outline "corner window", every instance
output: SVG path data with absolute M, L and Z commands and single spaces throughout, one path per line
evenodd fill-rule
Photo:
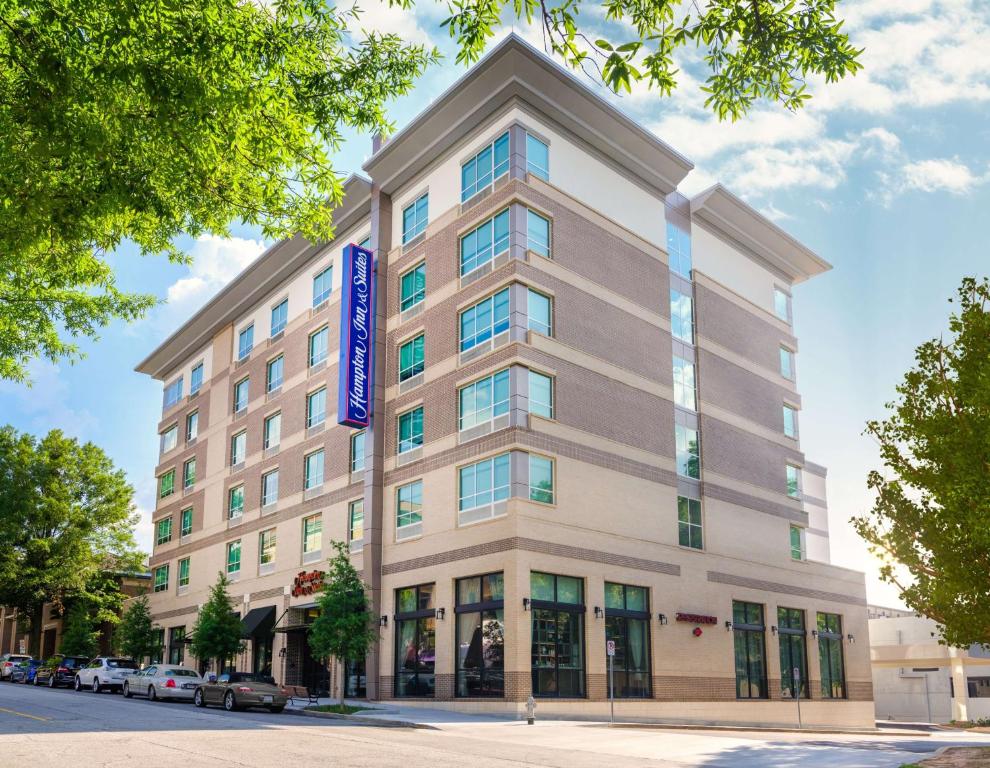
M 403 228 L 402 241 L 403 245 L 424 233 L 428 222 L 428 192 L 403 209 Z
M 171 469 L 159 477 L 159 492 L 160 498 L 164 498 L 173 494 L 175 489 L 175 470 Z
M 701 500 L 678 496 L 677 502 L 678 510 L 678 543 L 682 546 L 701 550 L 703 546 L 703 534 Z
M 196 439 L 198 436 L 198 411 L 193 412 L 188 414 L 186 418 L 186 440 L 189 441 Z
M 363 503 L 363 499 L 358 499 L 349 503 L 348 510 L 348 533 L 350 543 L 358 542 L 362 542 L 364 537 L 363 520 L 364 520 Z
M 423 407 L 418 407 L 412 410 L 402 414 L 398 418 L 398 431 L 397 452 L 401 454 L 423 446 Z
M 498 456 L 459 468 L 459 493 L 458 508 L 460 512 L 490 505 L 509 498 L 510 490 L 510 453 L 505 453 Z
M 496 417 L 509 413 L 509 370 L 506 369 L 461 388 L 459 392 L 459 430 L 463 431 L 493 421 Z
M 460 272 L 461 276 L 468 274 L 490 262 L 497 256 L 509 250 L 510 240 L 510 216 L 508 208 L 461 237 L 460 242 Z
M 163 397 L 163 408 L 168 409 L 177 403 L 182 399 L 183 385 L 183 379 L 180 375 L 176 380 L 165 386 Z
M 183 468 L 183 489 L 189 489 L 194 485 L 196 480 L 196 458 L 191 458 L 184 463 Z
M 791 302 L 791 295 L 782 289 L 774 287 L 774 310 L 777 317 L 785 322 L 790 323 L 792 315 Z
M 692 263 L 691 244 L 690 234 L 674 225 L 668 221 L 666 227 L 668 256 L 670 270 L 687 278 L 691 278 Z
M 244 462 L 246 458 L 246 431 L 242 431 L 231 437 L 231 466 L 235 466 Z
M 326 268 L 314 276 L 313 281 L 313 308 L 317 307 L 328 301 L 332 292 L 333 274 L 333 266 L 331 265 Z
M 397 488 L 396 528 L 400 529 L 422 522 L 422 481 L 419 480 Z
M 303 520 L 303 554 L 309 554 L 321 551 L 322 545 L 322 515 L 314 515 Z
M 549 181 L 549 152 L 548 145 L 544 142 L 532 135 L 527 133 L 526 140 L 527 164 L 527 172 L 545 181 Z
M 675 444 L 677 473 L 681 476 L 700 480 L 700 455 L 697 430 L 678 423 L 675 426 Z
M 844 675 L 844 662 L 842 644 L 842 619 L 840 615 L 829 613 L 817 613 L 817 621 L 818 643 L 821 685 L 821 696 L 825 699 L 838 699 L 845 698 L 846 694 Z
M 202 362 L 192 368 L 190 380 L 190 396 L 198 393 L 202 386 L 204 367 Z
M 789 380 L 794 380 L 794 352 L 787 348 L 782 346 L 780 348 L 780 374 L 785 378 Z
M 785 436 L 795 438 L 797 434 L 797 413 L 796 409 L 787 405 L 783 405 L 783 429 Z
M 506 288 L 466 309 L 460 315 L 460 350 L 465 351 L 492 338 L 497 335 L 508 330 L 509 326 L 509 289 Z
M 281 414 L 282 413 L 278 412 L 265 418 L 263 426 L 263 432 L 264 448 L 267 450 L 279 446 L 280 442 Z
M 672 288 L 670 294 L 671 329 L 673 337 L 690 344 L 694 343 L 692 304 L 692 297 L 687 294 L 683 294 Z
M 320 389 L 307 395 L 306 400 L 306 426 L 309 428 L 323 424 L 326 418 L 326 387 L 321 387 Z
M 421 334 L 413 339 L 401 345 L 399 351 L 399 382 L 405 381 L 425 371 L 425 335 Z
M 456 583 L 456 696 L 461 697 L 503 697 L 505 692 L 504 667 L 505 652 L 504 643 L 504 580 L 502 572 L 482 576 L 460 579 Z
M 184 537 L 188 536 L 192 533 L 193 519 L 193 508 L 187 508 L 180 513 L 180 537 Z
M 170 542 L 172 538 L 172 531 L 173 529 L 171 516 L 158 521 L 156 525 L 156 545 L 161 545 Z
M 229 575 L 238 574 L 241 568 L 241 541 L 237 540 L 227 544 L 226 571 Z
M 554 504 L 554 461 L 546 457 L 529 454 L 529 496 L 530 500 L 548 504 Z
M 233 410 L 235 414 L 240 413 L 247 409 L 249 398 L 249 378 L 245 378 L 234 384 Z
M 417 305 L 425 299 L 425 291 L 426 263 L 422 262 L 412 269 L 403 274 L 400 279 L 400 311 L 405 311 Z
M 312 367 L 326 360 L 328 355 L 328 327 L 324 327 L 310 335 L 308 345 L 309 353 L 308 357 L 309 361 L 309 366 Z
M 800 561 L 805 560 L 805 551 L 803 531 L 799 526 L 790 525 L 790 540 L 791 556 L 793 560 Z
M 787 495 L 793 498 L 800 498 L 801 493 L 800 482 L 800 471 L 798 467 L 788 464 L 786 467 L 786 483 Z
M 530 289 L 527 293 L 527 328 L 538 333 L 548 336 L 552 336 L 552 299 L 549 297 Z
M 177 583 L 179 587 L 185 587 L 189 585 L 190 581 L 190 558 L 185 558 L 178 561 L 178 576 Z
M 550 257 L 550 221 L 544 217 L 530 209 L 527 209 L 527 249 L 545 257 Z
M 279 471 L 277 469 L 264 473 L 261 478 L 261 503 L 264 508 L 277 503 L 279 492 Z
M 243 360 L 248 356 L 253 348 L 253 334 L 254 330 L 253 323 L 239 332 L 238 341 L 238 359 Z
M 461 178 L 462 186 L 461 199 L 462 203 L 468 200 L 479 192 L 492 185 L 495 180 L 508 173 L 509 165 L 509 133 L 505 132 L 461 166 Z
M 696 397 L 694 363 L 674 354 L 673 361 L 674 400 L 675 404 L 692 411 L 696 411 Z
M 765 627 L 762 604 L 733 601 L 733 618 L 732 622 L 736 676 L 736 696 L 740 699 L 768 699 L 766 654 L 765 649 Z
M 528 395 L 529 413 L 549 419 L 554 419 L 553 379 L 549 376 L 530 370 L 528 374 Z
M 234 519 L 242 516 L 244 507 L 244 486 L 240 485 L 235 487 L 230 488 L 228 492 L 228 519 Z
M 161 453 L 165 453 L 174 449 L 177 445 L 178 430 L 176 425 L 173 425 L 160 434 L 160 447 Z
M 277 535 L 277 530 L 273 528 L 260 532 L 259 537 L 259 565 L 270 565 L 275 563 L 276 557 Z
M 365 464 L 365 446 L 366 432 L 363 430 L 352 435 L 350 442 L 350 472 L 353 473 L 364 470 Z
M 266 392 L 271 393 L 281 388 L 283 381 L 284 357 L 281 355 L 267 363 L 266 380 Z
M 285 330 L 287 322 L 288 299 L 285 299 L 271 309 L 271 321 L 270 336 L 274 337 Z
M 153 590 L 155 593 L 165 591 L 168 589 L 169 565 L 165 564 L 154 569 L 154 586 Z
M 304 460 L 304 490 L 310 490 L 322 486 L 324 481 L 324 464 L 325 454 L 323 448 L 307 455 Z

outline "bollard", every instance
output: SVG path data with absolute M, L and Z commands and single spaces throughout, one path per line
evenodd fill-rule
M 535 713 L 536 703 L 534 698 L 531 694 L 527 700 L 526 708 L 527 716 L 527 725 L 533 725 L 535 721 Z

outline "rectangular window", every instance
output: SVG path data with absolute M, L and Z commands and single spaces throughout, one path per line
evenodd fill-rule
M 734 653 L 736 673 L 736 696 L 740 699 L 768 699 L 763 606 L 759 604 L 733 601 L 733 623 Z
M 249 355 L 253 348 L 253 334 L 254 330 L 253 323 L 239 332 L 238 339 L 238 359 L 243 360 Z
M 235 466 L 244 462 L 246 457 L 246 431 L 242 431 L 231 437 L 231 466 Z
M 198 411 L 195 411 L 187 415 L 186 420 L 186 441 L 195 440 L 198 436 Z
M 425 193 L 412 203 L 407 206 L 403 209 L 403 230 L 402 241 L 403 245 L 424 233 L 428 222 L 428 193 Z
M 171 516 L 158 521 L 156 525 L 156 545 L 161 545 L 172 540 L 172 534 L 173 526 Z
M 181 375 L 176 380 L 165 386 L 163 397 L 163 408 L 167 409 L 174 405 L 182 399 L 183 383 L 183 379 Z
M 324 327 L 309 336 L 308 348 L 309 352 L 308 358 L 310 368 L 326 360 L 328 356 L 328 338 L 329 334 L 328 327 Z
M 324 450 L 321 449 L 307 455 L 304 459 L 304 490 L 310 490 L 322 486 L 324 479 Z
M 667 242 L 670 270 L 685 277 L 690 279 L 692 266 L 691 241 L 689 233 L 667 222 L 666 228 Z
M 510 490 L 510 453 L 506 453 L 463 467 L 459 468 L 459 512 L 490 505 L 509 498 Z
M 615 642 L 613 681 L 615 698 L 647 698 L 651 697 L 650 662 L 650 615 L 647 588 L 606 582 L 605 587 L 605 621 L 606 639 Z
M 230 488 L 228 494 L 228 518 L 233 519 L 241 517 L 243 513 L 244 505 L 244 486 L 240 485 L 235 487 Z
M 162 663 L 165 644 L 165 631 L 162 627 L 153 629 L 155 641 L 155 650 L 150 657 L 150 662 L 153 664 L 157 664 Z
M 794 380 L 794 369 L 793 352 L 788 348 L 781 346 L 780 349 L 780 372 L 783 377 L 789 380 Z
M 396 590 L 395 636 L 394 693 L 395 697 L 432 697 L 435 691 L 436 642 L 435 637 L 436 611 L 433 600 L 434 584 L 428 584 Z
M 509 165 L 509 133 L 505 132 L 477 154 L 462 165 L 461 170 L 462 190 L 461 197 L 462 203 L 492 185 L 495 180 L 508 173 Z
M 774 310 L 777 317 L 787 323 L 791 323 L 791 298 L 790 294 L 779 288 L 774 287 Z
M 259 533 L 259 564 L 263 566 L 275 563 L 276 555 L 276 546 L 277 542 L 276 529 L 272 528 Z
M 490 262 L 496 257 L 509 250 L 510 242 L 510 216 L 508 208 L 461 237 L 460 242 L 460 271 L 461 277 L 468 274 Z
M 797 411 L 792 407 L 785 405 L 783 407 L 783 429 L 785 436 L 795 438 L 797 434 Z
M 692 305 L 692 297 L 688 294 L 683 294 L 671 287 L 670 294 L 671 328 L 673 337 L 690 344 L 694 344 L 694 335 Z
M 280 445 L 281 417 L 281 413 L 278 412 L 265 418 L 263 426 L 264 449 L 270 449 Z
M 241 541 L 238 540 L 227 544 L 226 572 L 229 574 L 235 574 L 239 573 L 241 565 Z
M 504 641 L 504 580 L 502 572 L 462 579 L 456 581 L 456 696 L 461 697 L 503 697 L 505 692 L 504 667 L 505 652 Z
M 261 502 L 263 507 L 267 507 L 276 503 L 278 499 L 279 487 L 279 474 L 277 469 L 263 474 L 261 480 Z
M 677 502 L 678 510 L 678 539 L 681 546 L 697 549 L 703 549 L 703 536 L 701 500 L 678 496 Z
M 363 541 L 364 535 L 363 520 L 364 522 L 363 499 L 359 499 L 354 501 L 350 502 L 348 509 L 348 520 L 349 542 L 359 542 Z
M 175 487 L 175 469 L 168 471 L 159 477 L 159 483 L 160 489 L 159 493 L 161 499 L 174 493 Z
M 184 659 L 185 643 L 185 626 L 177 626 L 169 629 L 169 654 L 168 663 L 176 665 L 181 665 Z
M 412 269 L 403 274 L 400 279 L 400 310 L 405 311 L 417 305 L 425 299 L 426 264 L 423 262 Z
M 165 564 L 154 569 L 154 592 L 159 592 L 166 591 L 168 588 L 169 564 Z
M 189 585 L 190 581 L 190 558 L 185 558 L 178 561 L 178 580 L 177 582 L 179 587 L 184 587 Z
M 425 335 L 421 334 L 413 339 L 401 345 L 399 352 L 399 381 L 401 382 L 411 378 L 423 372 L 425 368 Z
M 307 395 L 306 402 L 306 411 L 307 415 L 306 426 L 309 428 L 322 424 L 326 418 L 326 387 L 323 387 L 318 390 Z
M 697 430 L 678 423 L 675 426 L 675 443 L 677 472 L 681 476 L 700 480 L 700 454 Z
M 675 404 L 692 411 L 696 411 L 696 396 L 694 363 L 674 354 L 673 361 L 674 400 Z
M 160 434 L 160 445 L 161 453 L 165 453 L 173 449 L 177 446 L 177 442 L 178 430 L 176 425 L 175 424 Z
M 396 527 L 398 529 L 421 522 L 422 518 L 422 481 L 419 480 L 397 488 Z
M 549 376 L 530 370 L 528 374 L 528 401 L 530 413 L 549 419 L 554 419 L 553 379 Z
M 552 460 L 546 457 L 529 454 L 529 498 L 534 501 L 550 504 L 554 503 L 554 464 Z
M 527 249 L 545 257 L 550 257 L 550 220 L 527 208 Z
M 312 304 L 314 308 L 319 306 L 328 300 L 332 292 L 333 274 L 333 266 L 331 265 L 326 268 L 313 277 L 313 300 Z
M 527 133 L 526 141 L 527 161 L 527 172 L 545 181 L 549 181 L 549 152 L 548 145 L 539 139 L 532 135 Z
M 186 489 L 190 488 L 195 484 L 196 476 L 196 458 L 191 458 L 184 463 L 183 468 L 183 488 Z
M 240 413 L 246 410 L 249 402 L 249 379 L 247 377 L 234 384 L 233 410 L 235 414 Z
M 533 290 L 528 290 L 527 301 L 527 328 L 547 336 L 552 336 L 552 299 Z
M 800 484 L 800 471 L 798 467 L 788 464 L 786 467 L 786 479 L 787 495 L 793 498 L 800 498 L 801 493 Z
M 204 368 L 203 363 L 200 363 L 191 369 L 190 386 L 190 395 L 195 395 L 202 388 Z
M 468 385 L 459 390 L 459 430 L 463 431 L 487 423 L 500 416 L 507 414 L 509 410 L 509 387 L 510 373 L 507 369 Z
M 842 620 L 840 615 L 829 613 L 817 613 L 817 621 L 818 643 L 821 685 L 821 696 L 825 699 L 840 699 L 845 698 L 844 662 L 842 646 Z
M 308 554 L 321 551 L 322 545 L 322 515 L 314 515 L 303 520 L 303 553 Z
M 585 697 L 584 626 L 583 582 L 577 578 L 532 572 L 530 589 L 532 621 L 531 636 L 532 640 L 531 661 L 533 696 L 569 698 Z
M 423 408 L 419 407 L 415 409 L 400 415 L 398 419 L 398 443 L 397 450 L 399 454 L 423 446 Z
M 193 519 L 193 508 L 188 508 L 180 512 L 180 537 L 186 537 L 192 533 Z
M 285 330 L 287 322 L 288 299 L 285 299 L 271 309 L 271 325 L 270 336 L 274 337 Z
M 969 698 L 990 698 L 990 677 L 967 677 L 967 694 Z
M 506 288 L 461 312 L 460 317 L 460 350 L 465 351 L 490 339 L 494 336 L 509 330 L 509 289 Z
M 352 435 L 350 442 L 350 469 L 351 473 L 362 471 L 365 466 L 365 444 L 366 432 L 363 430 Z
M 800 691 L 800 698 L 810 698 L 810 689 L 808 685 L 805 614 L 804 610 L 778 607 L 778 622 L 781 680 L 781 695 L 785 698 L 797 698 Z
M 801 561 L 805 559 L 803 530 L 798 526 L 790 525 L 790 538 L 791 556 L 793 560 Z
M 280 356 L 268 362 L 267 367 L 266 381 L 268 394 L 282 388 L 283 380 L 284 356 Z

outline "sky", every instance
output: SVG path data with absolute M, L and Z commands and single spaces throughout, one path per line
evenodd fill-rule
M 684 58 L 677 91 L 668 99 L 639 86 L 622 98 L 600 92 L 696 164 L 681 189 L 690 196 L 719 180 L 831 263 L 834 269 L 796 288 L 794 298 L 798 386 L 802 394 L 801 443 L 808 460 L 827 466 L 833 563 L 866 572 L 869 600 L 899 606 L 896 589 L 878 581 L 877 564 L 848 522 L 872 506 L 865 475 L 880 466 L 875 444 L 862 433 L 867 419 L 881 418 L 919 343 L 946 332 L 951 298 L 963 276 L 989 273 L 985 236 L 990 206 L 990 4 L 983 0 L 841 0 L 838 11 L 855 45 L 865 48 L 862 73 L 836 84 L 809 83 L 814 99 L 797 114 L 763 103 L 738 123 L 721 123 L 704 107 L 703 76 L 693 55 Z M 191 265 L 173 265 L 125 246 L 111 257 L 123 289 L 153 292 L 164 302 L 138 323 L 111 325 L 97 342 L 83 342 L 85 359 L 74 364 L 32 363 L 32 386 L 0 381 L 0 422 L 40 435 L 54 428 L 103 447 L 136 488 L 139 544 L 149 552 L 162 385 L 132 370 L 138 362 L 266 247 L 257 230 L 234 226 L 230 236 L 178 241 L 194 258 Z M 446 58 L 424 76 L 414 92 L 395 103 L 389 113 L 399 128 L 464 73 L 442 23 L 445 5 L 421 1 L 414 14 L 363 0 L 362 26 L 438 46 Z M 333 162 L 342 175 L 357 171 L 370 153 L 370 136 L 351 136 Z M 615 34 L 590 7 L 581 17 L 592 38 Z M 539 31 L 516 24 L 514 29 L 542 49 Z

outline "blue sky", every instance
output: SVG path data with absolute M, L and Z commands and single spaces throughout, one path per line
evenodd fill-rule
M 614 102 L 694 161 L 696 167 L 684 186 L 689 195 L 719 179 L 831 262 L 835 269 L 795 290 L 795 327 L 801 343 L 796 369 L 805 407 L 801 415 L 802 446 L 808 458 L 829 467 L 830 520 L 835 564 L 866 571 L 871 600 L 896 604 L 896 592 L 876 579 L 876 564 L 847 522 L 871 504 L 864 477 L 878 463 L 874 444 L 861 433 L 867 419 L 880 416 L 920 342 L 945 331 L 950 297 L 964 275 L 989 273 L 984 229 L 990 215 L 990 5 L 980 0 L 848 0 L 839 4 L 855 44 L 866 47 L 864 73 L 835 86 L 812 83 L 812 104 L 797 115 L 763 104 L 738 124 L 720 124 L 704 109 L 695 62 L 686 57 L 678 91 L 665 100 L 642 88 Z M 102 446 L 131 479 L 142 518 L 138 539 L 148 551 L 162 385 L 132 371 L 136 363 L 263 249 L 258 233 L 235 227 L 231 237 L 180 242 L 196 256 L 192 266 L 173 266 L 158 258 L 141 258 L 125 246 L 113 258 L 123 287 L 154 292 L 166 302 L 141 322 L 108 328 L 99 342 L 83 344 L 87 358 L 74 365 L 32 364 L 33 387 L 0 381 L 0 421 L 39 435 L 54 427 Z M 439 45 L 448 58 L 424 77 L 415 93 L 396 104 L 391 114 L 399 127 L 464 72 L 453 60 L 452 47 L 440 26 L 442 7 L 422 4 L 413 19 L 380 3 L 362 2 L 364 26 Z M 370 152 L 370 137 L 356 136 L 335 160 L 343 174 L 357 170 Z M 586 20 L 598 36 L 614 34 L 615 29 L 598 28 L 593 13 Z M 515 29 L 542 48 L 535 30 Z

